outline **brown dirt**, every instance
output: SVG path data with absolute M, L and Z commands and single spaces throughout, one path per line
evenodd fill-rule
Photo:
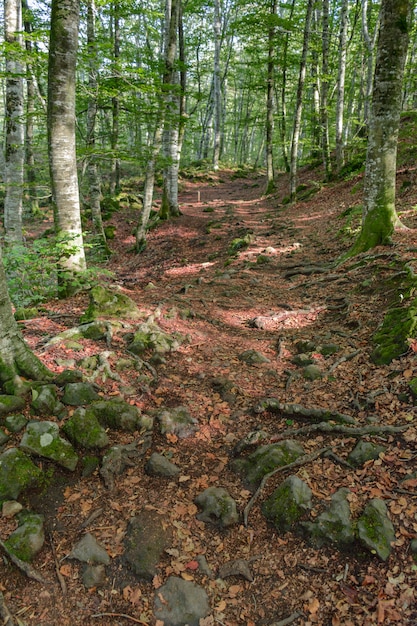
M 126 208 L 111 218 L 117 232 L 109 267 L 115 274 L 115 281 L 147 315 L 156 313 L 163 329 L 188 337 L 158 370 L 158 383 L 148 388 L 138 371 L 123 371 L 123 382 L 101 381 L 103 394 L 122 395 L 145 412 L 161 406 L 187 405 L 200 424 L 195 436 L 185 439 L 155 434 L 151 450 L 166 453 L 181 469 L 180 479 L 170 481 L 145 475 L 142 462 L 119 478 L 114 492 L 108 493 L 97 474 L 87 479 L 58 472 L 47 493 L 30 495 L 31 507 L 45 514 L 49 540 L 33 565 L 49 582 L 44 586 L 28 579 L 4 559 L 0 564 L 0 588 L 13 615 L 28 626 L 155 624 L 152 614 L 153 593 L 171 573 L 198 582 L 208 591 L 212 608 L 211 624 L 240 625 L 270 625 L 298 612 L 293 625 L 324 625 L 417 624 L 415 597 L 417 573 L 409 551 L 409 539 L 417 535 L 417 509 L 415 481 L 404 484 L 400 481 L 416 469 L 415 407 L 410 399 L 401 401 L 397 395 L 407 393 L 407 381 L 417 374 L 414 348 L 389 366 L 377 367 L 370 362 L 371 336 L 394 294 L 386 287 L 395 254 L 414 263 L 417 230 L 396 233 L 393 247 L 371 251 L 373 258 L 359 268 L 350 263 L 319 273 L 297 273 L 304 267 L 330 265 L 353 240 L 340 232 L 346 221 L 339 214 L 361 201 L 361 177 L 320 187 L 309 199 L 291 206 L 282 204 L 287 188 L 286 176 L 280 177 L 278 193 L 266 198 L 262 196 L 265 180 L 256 172 L 237 179 L 227 170 L 208 180 L 184 181 L 181 196 L 182 217 L 160 225 L 150 233 L 147 250 L 139 256 L 131 252 L 137 213 Z M 194 497 L 210 484 L 226 487 L 243 511 L 251 496 L 229 465 L 234 444 L 251 431 L 263 428 L 274 438 L 290 424 L 283 415 L 253 412 L 255 403 L 265 395 L 311 407 L 322 407 L 353 415 L 361 425 L 374 415 L 381 424 L 411 424 L 405 435 L 384 437 L 388 452 L 356 471 L 323 457 L 294 471 L 312 487 L 315 518 L 340 486 L 349 487 L 355 517 L 371 497 L 384 497 L 396 530 L 396 543 L 386 564 L 357 546 L 351 552 L 341 553 L 330 547 L 315 549 L 293 532 L 280 536 L 262 517 L 259 504 L 290 472 L 274 476 L 251 511 L 248 523 L 224 532 L 196 520 Z M 153 584 L 138 582 L 120 564 L 125 530 L 130 517 L 144 507 L 157 511 L 173 529 L 173 547 L 163 558 Z M 86 293 L 67 301 L 47 303 L 48 315 L 25 323 L 23 329 L 28 342 L 51 369 L 59 371 L 56 358 L 80 358 L 106 349 L 105 345 L 84 341 L 82 352 L 44 348 L 45 338 L 76 324 L 88 301 Z M 103 511 L 88 528 L 106 547 L 113 560 L 105 588 L 86 590 L 82 585 L 79 566 L 65 557 L 85 531 L 81 525 L 97 508 Z M 316 355 L 323 370 L 332 373 L 319 381 L 307 382 L 291 360 L 300 339 L 339 344 L 341 351 L 326 358 Z M 194 567 L 197 555 L 204 554 L 214 572 L 229 559 L 249 559 L 254 582 L 235 577 L 212 581 Z M 344 459 L 355 443 L 352 437 L 317 434 L 299 438 L 308 453 L 331 444 L 335 453 Z M 408 226 L 415 226 L 416 186 L 399 195 L 399 207 Z M 227 252 L 231 242 L 249 231 L 254 234 L 249 247 L 232 256 Z M 270 362 L 251 366 L 238 358 L 247 349 L 259 350 Z M 231 382 L 235 403 L 222 399 L 214 382 L 220 376 Z M 117 333 L 113 339 L 111 363 L 124 354 L 124 340 Z M 318 172 L 304 170 L 300 178 L 309 186 Z M 68 587 L 65 595 L 56 579 L 56 564 Z M 11 530 L 12 523 L 4 523 L 0 535 L 3 540 Z M 357 351 L 357 355 L 345 362 L 340 359 Z M 410 171 L 399 174 L 399 186 Z M 123 435 L 123 444 L 133 438 Z

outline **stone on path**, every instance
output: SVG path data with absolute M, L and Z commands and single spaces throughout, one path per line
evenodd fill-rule
M 203 588 L 192 582 L 171 575 L 164 584 L 156 590 L 154 598 L 154 614 L 156 619 L 161 621 L 166 626 L 199 626 L 200 620 L 207 616 L 210 611 L 208 597 L 206 592 Z

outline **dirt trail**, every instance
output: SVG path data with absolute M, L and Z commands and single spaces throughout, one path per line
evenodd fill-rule
M 229 171 L 208 180 L 184 182 L 181 194 L 182 216 L 151 231 L 146 251 L 138 257 L 130 252 L 137 215 L 128 209 L 112 217 L 117 233 L 109 266 L 121 288 L 134 299 L 146 315 L 154 314 L 162 329 L 188 337 L 158 368 L 158 382 L 148 390 L 141 385 L 136 372 L 122 372 L 122 383 L 104 381 L 104 392 L 123 395 L 146 412 L 162 406 L 186 405 L 200 424 L 195 436 L 185 439 L 155 434 L 151 450 L 165 453 L 181 468 L 180 479 L 167 484 L 163 479 L 146 476 L 142 467 L 129 469 L 119 480 L 115 492 L 108 495 L 98 475 L 69 484 L 64 476 L 62 488 L 37 503 L 46 510 L 58 560 L 64 558 L 80 535 L 80 522 L 99 506 L 103 511 L 91 530 L 106 547 L 114 562 L 106 588 L 87 592 L 82 585 L 77 566 L 65 560 L 61 564 L 69 592 L 63 597 L 54 573 L 54 562 L 48 545 L 39 556 L 36 565 L 52 583 L 45 590 L 4 564 L 0 564 L 0 589 L 9 594 L 8 606 L 30 626 L 82 624 L 129 624 L 128 614 L 139 622 L 153 624 L 152 607 L 153 590 L 172 573 L 196 581 L 208 591 L 213 610 L 212 624 L 269 626 L 298 612 L 292 623 L 302 625 L 417 624 L 414 591 L 417 575 L 407 546 L 417 531 L 417 508 L 414 491 L 409 497 L 401 493 L 400 479 L 416 469 L 416 427 L 410 427 L 406 436 L 384 437 L 388 450 L 385 457 L 353 471 L 329 458 L 320 458 L 295 471 L 313 489 L 314 501 L 313 517 L 319 514 L 336 490 L 344 485 L 352 491 L 351 505 L 354 516 L 372 496 L 385 498 L 398 536 L 391 556 L 385 564 L 366 552 L 341 553 L 330 547 L 315 549 L 294 533 L 279 536 L 261 515 L 259 501 L 251 510 L 248 523 L 223 532 L 195 520 L 194 497 L 210 484 L 227 488 L 242 511 L 252 496 L 229 466 L 233 449 L 239 440 L 253 430 L 264 429 L 273 437 L 288 427 L 305 425 L 270 412 L 256 414 L 252 408 L 263 397 L 351 414 L 363 425 L 375 416 L 379 424 L 397 425 L 415 420 L 415 407 L 401 395 L 407 391 L 407 380 L 415 374 L 415 357 L 412 351 L 389 366 L 377 367 L 370 362 L 371 338 L 391 297 L 383 283 L 390 270 L 390 256 L 376 256 L 372 263 L 357 267 L 330 267 L 349 242 L 342 234 L 347 222 L 339 214 L 362 200 L 357 180 L 321 188 L 310 180 L 311 172 L 302 173 L 303 182 L 318 190 L 308 199 L 293 206 L 283 204 L 287 182 L 273 197 L 261 197 L 265 180 L 255 173 L 238 179 Z M 164 557 L 153 585 L 124 578 L 117 564 L 128 519 L 141 507 L 156 508 L 175 532 L 171 552 Z M 215 573 L 227 560 L 240 557 L 249 560 L 254 581 L 233 577 L 221 583 L 186 565 L 202 553 Z M 319 380 L 307 381 L 293 361 L 300 340 L 310 340 L 316 345 L 337 344 L 338 352 L 326 357 L 315 351 L 316 362 L 325 376 Z M 50 367 L 57 370 L 56 358 L 80 358 L 97 350 L 97 346 L 86 341 L 82 352 L 41 351 L 40 323 L 26 326 L 26 338 Z M 298 437 L 308 454 L 328 445 L 343 459 L 356 443 L 352 437 L 320 434 Z M 83 294 L 67 302 L 47 305 L 57 315 L 80 315 L 88 300 Z M 416 233 L 398 235 L 392 252 L 411 259 Z M 240 358 L 246 350 L 256 350 L 269 360 L 251 365 Z M 43 333 L 70 326 L 73 319 L 57 318 L 52 329 L 44 319 Z M 261 500 L 271 493 L 287 474 L 270 479 Z M 112 347 L 115 359 L 124 355 L 124 342 L 116 337 Z M 415 217 L 407 211 L 416 199 L 409 197 L 403 208 L 411 226 Z M 8 583 L 11 575 L 17 580 L 12 594 Z

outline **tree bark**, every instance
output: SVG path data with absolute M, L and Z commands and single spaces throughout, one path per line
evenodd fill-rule
M 6 125 L 5 148 L 5 188 L 4 211 L 5 241 L 10 244 L 22 242 L 22 216 L 24 169 L 24 127 L 23 116 L 24 108 L 23 85 L 23 67 L 19 57 L 22 53 L 23 44 L 22 33 L 22 12 L 20 0 L 4 0 L 4 24 L 6 48 L 6 90 L 5 119 Z
M 276 30 L 274 21 L 276 13 L 276 0 L 271 1 L 270 16 L 271 22 L 268 29 L 268 52 L 267 75 L 266 121 L 266 168 L 267 184 L 265 193 L 270 194 L 274 189 L 274 173 L 273 150 L 274 113 L 274 81 L 275 59 L 275 38 Z
M 80 211 L 80 206 L 76 157 L 75 126 L 75 76 L 78 41 L 79 7 L 78 0 L 52 0 L 49 61 L 48 70 L 48 143 L 55 225 L 58 237 L 62 240 L 63 253 L 59 262 L 58 275 L 60 297 L 66 297 L 79 287 L 77 276 L 86 269 Z
M 383 0 L 381 6 L 381 21 L 374 78 L 364 186 L 364 203 L 361 232 L 348 256 L 363 252 L 378 245 L 387 245 L 395 228 L 402 227 L 395 208 L 396 164 L 398 135 L 401 111 L 403 78 L 411 25 L 411 0 Z
M 323 0 L 322 15 L 322 72 L 323 76 L 321 90 L 320 112 L 323 165 L 326 180 L 331 179 L 331 167 L 330 152 L 329 131 L 328 108 L 329 76 L 329 43 L 330 39 L 329 28 L 329 0 Z
M 220 63 L 221 35 L 220 4 L 220 0 L 214 0 L 214 19 L 213 23 L 214 35 L 214 61 L 213 84 L 214 106 L 214 139 L 213 162 L 213 168 L 215 171 L 219 169 L 220 152 L 221 142 L 221 86 Z
M 348 8 L 348 0 L 344 0 L 341 7 L 340 18 L 339 45 L 338 64 L 337 89 L 336 120 L 336 169 L 339 174 L 344 164 L 344 135 L 343 131 L 344 125 L 344 106 L 345 84 L 346 71 L 347 51 Z

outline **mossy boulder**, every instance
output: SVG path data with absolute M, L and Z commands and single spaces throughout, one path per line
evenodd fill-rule
M 305 453 L 303 447 L 297 442 L 293 440 L 287 440 L 274 444 L 269 444 L 261 446 L 246 458 L 236 460 L 233 465 L 234 469 L 242 473 L 245 481 L 250 487 L 255 487 L 262 479 L 266 475 L 278 467 L 286 465 L 294 461 Z
M 139 429 L 141 415 L 139 409 L 135 406 L 130 405 L 124 399 L 113 399 L 100 400 L 93 403 L 89 406 L 89 410 L 92 411 L 101 425 L 112 429 L 133 432 Z
M 64 389 L 64 394 L 62 398 L 62 402 L 67 405 L 76 406 L 81 406 L 86 405 L 98 400 L 100 397 L 92 384 L 82 382 L 68 383 Z
M 28 423 L 20 444 L 21 449 L 27 452 L 53 461 L 65 468 L 74 471 L 77 465 L 78 460 L 78 456 L 70 443 L 59 435 L 59 427 L 55 422 L 47 421 L 37 422 L 39 421 L 32 421 Z
M 73 383 L 82 382 L 83 377 L 83 373 L 79 370 L 75 369 L 66 369 L 60 373 L 55 377 L 54 382 L 58 387 L 63 387 L 68 384 Z
M 45 539 L 44 530 L 44 520 L 43 516 L 24 510 L 18 514 L 18 528 L 6 539 L 5 544 L 9 551 L 23 561 L 28 562 L 32 560 L 40 551 L 44 544 Z
M 267 519 L 274 525 L 277 530 L 283 533 L 289 531 L 304 514 L 307 510 L 311 509 L 311 501 L 312 493 L 308 485 L 294 475 L 287 478 L 272 494 L 262 505 L 262 512 Z
M 349 503 L 347 499 L 349 492 L 348 488 L 342 488 L 332 495 L 330 506 L 312 522 L 306 522 L 303 526 L 306 528 L 313 543 L 319 547 L 326 543 L 332 543 L 336 545 L 340 548 L 344 548 L 351 544 L 355 539 L 355 532 L 354 525 L 351 518 L 351 513 Z
M 306 366 L 302 369 L 302 373 L 303 377 L 307 380 L 312 381 L 318 380 L 323 378 L 323 373 L 319 367 L 315 364 L 311 364 Z
M 350 464 L 356 467 L 360 467 L 364 465 L 367 461 L 377 459 L 382 452 L 385 452 L 386 447 L 376 444 L 372 442 L 368 442 L 360 440 L 349 454 L 347 460 Z
M 112 290 L 99 285 L 92 288 L 90 292 L 90 301 L 87 309 L 81 319 L 81 322 L 88 322 L 100 317 L 137 319 L 141 317 L 141 313 L 134 301 L 115 287 Z
M 34 387 L 32 390 L 32 396 L 31 409 L 34 414 L 40 416 L 56 416 L 60 417 L 64 413 L 65 409 L 58 396 L 58 390 L 56 386 L 51 384 Z
M 81 446 L 86 449 L 103 448 L 109 444 L 109 439 L 105 430 L 100 424 L 93 410 L 80 407 L 73 414 L 64 425 L 63 431 L 74 444 Z
M 202 521 L 216 524 L 223 528 L 236 524 L 239 520 L 239 516 L 237 511 L 236 502 L 224 488 L 216 487 L 209 487 L 196 497 L 194 501 L 202 510 L 196 517 Z
M 387 508 L 383 500 L 376 498 L 369 501 L 357 523 L 357 527 L 359 538 L 363 545 L 385 562 L 391 553 L 391 544 L 395 539 L 395 534 L 393 525 L 388 516 Z
M 132 341 L 128 347 L 129 351 L 137 355 L 142 355 L 145 351 L 150 350 L 159 354 L 164 354 L 178 349 L 180 342 L 178 338 L 163 331 L 155 322 L 148 321 L 139 325 L 135 333 Z
M 8 414 L 20 411 L 25 407 L 25 402 L 23 398 L 19 396 L 15 395 L 8 395 L 0 394 L 0 416 L 8 415 Z
M 373 341 L 375 348 L 370 356 L 372 360 L 376 365 L 388 364 L 394 359 L 407 352 L 409 348 L 407 341 L 408 339 L 417 337 L 417 299 L 414 299 L 408 306 L 391 308 L 386 314 L 382 323 L 374 334 Z
M 42 472 L 23 451 L 16 448 L 10 448 L 0 455 L 0 502 L 11 499 L 17 499 L 21 492 L 37 483 L 41 478 Z

